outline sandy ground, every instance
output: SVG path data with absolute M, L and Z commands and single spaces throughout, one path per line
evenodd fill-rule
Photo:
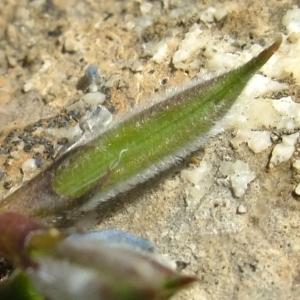
M 21 183 L 20 165 L 34 153 L 24 151 L 12 158 L 3 150 L 8 142 L 4 140 L 14 127 L 22 133 L 26 125 L 57 114 L 66 106 L 82 96 L 83 92 L 75 88 L 87 65 L 93 63 L 99 67 L 99 71 L 109 83 L 111 97 L 105 104 L 117 114 L 123 112 L 163 90 L 189 81 L 197 75 L 200 70 L 190 67 L 184 70 L 175 68 L 171 60 L 180 42 L 193 24 L 199 24 L 205 35 L 209 35 L 215 44 L 224 43 L 234 53 L 258 43 L 263 46 L 269 43 L 276 33 L 286 30 L 281 22 L 282 16 L 298 1 L 233 1 L 167 1 L 116 1 L 76 0 L 58 1 L 7 1 L 0 3 L 0 89 L 1 171 L 4 175 L 0 182 L 1 195 Z M 188 273 L 196 274 L 203 282 L 176 295 L 173 299 L 299 299 L 300 287 L 300 266 L 299 203 L 292 193 L 295 183 L 290 162 L 283 163 L 270 171 L 266 169 L 272 148 L 254 155 L 245 144 L 234 150 L 229 143 L 236 129 L 232 128 L 207 141 L 206 145 L 192 156 L 200 160 L 209 161 L 213 167 L 214 184 L 200 201 L 192 204 L 187 198 L 187 183 L 179 176 L 182 169 L 193 168 L 190 158 L 154 179 L 137 187 L 132 191 L 97 209 L 100 228 L 116 228 L 126 230 L 148 238 L 156 243 L 159 249 Z M 239 198 L 234 197 L 231 190 L 218 173 L 220 161 L 228 159 L 234 161 L 238 159 L 247 162 L 256 175 L 243 197 Z M 168 54 L 162 64 L 152 60 L 151 43 L 155 45 L 161 41 L 168 41 Z M 224 18 L 206 23 L 200 20 L 203 12 L 210 6 L 228 10 Z M 207 60 L 203 49 L 196 53 L 199 67 L 206 67 Z M 298 102 L 299 87 L 292 83 L 288 92 Z M 51 163 L 51 158 L 43 157 L 46 165 Z M 246 209 L 239 213 L 241 203 Z

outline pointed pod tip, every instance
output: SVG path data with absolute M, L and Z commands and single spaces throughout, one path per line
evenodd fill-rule
M 282 43 L 283 39 L 281 34 L 278 34 L 274 40 L 274 42 L 268 47 L 263 51 L 262 52 L 260 56 L 266 56 L 268 60 L 268 58 L 269 58 L 278 50 Z
M 281 44 L 283 39 L 282 37 L 283 36 L 278 34 L 271 45 L 264 49 L 259 55 L 255 57 L 251 60 L 248 63 L 248 67 L 254 71 L 256 71 L 262 67 L 272 56 L 279 48 Z M 247 65 L 247 64 L 245 65 L 246 67 Z
M 272 46 L 272 49 L 274 52 L 277 51 L 277 50 L 280 46 L 282 44 L 283 38 L 281 34 L 278 34 L 276 37 L 275 41 L 273 43 L 270 47 L 271 48 Z

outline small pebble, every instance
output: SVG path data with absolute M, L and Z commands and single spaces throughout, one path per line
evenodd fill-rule
M 26 152 L 30 152 L 32 149 L 32 145 L 30 144 L 26 144 L 23 148 L 24 151 Z
M 31 125 L 27 125 L 24 129 L 25 132 L 33 132 L 36 128 L 35 127 Z
M 5 145 L 6 144 L 10 143 L 11 139 L 10 137 L 6 137 L 4 140 Z
M 18 138 L 23 139 L 24 135 L 25 137 L 25 132 L 24 134 L 23 132 L 19 134 L 18 137 Z
M 33 158 L 38 158 L 42 156 L 43 155 L 39 152 L 35 152 L 33 156 Z
M 76 111 L 76 112 L 72 117 L 77 123 L 82 117 L 82 116 L 80 111 Z
M 295 160 L 293 164 L 293 168 L 298 172 L 300 172 L 300 160 L 298 159 L 299 160 Z
M 46 153 L 48 158 L 52 157 L 53 155 L 54 157 L 55 152 L 54 147 L 53 145 L 49 145 L 44 151 L 44 153 Z
M 67 138 L 63 138 L 57 142 L 59 143 L 57 144 L 64 145 L 67 143 L 68 143 L 68 139 Z
M 36 123 L 35 122 L 34 127 L 38 128 L 39 127 L 43 127 L 43 123 L 40 121 Z
M 87 79 L 88 79 L 90 83 L 96 82 L 101 83 L 103 80 L 101 76 L 99 75 L 98 71 L 98 67 L 94 65 L 90 65 L 85 72 L 85 75 Z
M 62 118 L 64 119 L 60 120 L 59 125 L 59 127 L 64 127 L 68 124 L 68 120 L 66 118 Z
M 19 160 L 20 158 L 20 152 L 18 151 L 11 151 L 10 155 L 11 157 L 12 158 L 16 160 Z
M 23 141 L 28 144 L 32 143 L 31 142 L 31 137 L 27 135 L 24 135 L 23 137 Z
M 101 92 L 106 95 L 106 100 L 110 100 L 111 98 L 111 89 L 107 87 L 103 86 L 101 88 Z
M 3 150 L 3 154 L 7 154 L 11 151 L 11 147 L 4 147 Z
M 81 49 L 81 45 L 80 42 L 77 41 L 71 37 L 67 37 L 69 38 L 66 38 L 64 45 L 64 51 L 70 53 L 74 53 L 80 50 Z
M 62 34 L 61 27 L 59 26 L 53 30 L 48 32 L 48 36 L 53 37 L 58 37 Z
M 5 167 L 9 168 L 13 163 L 13 159 L 11 158 L 7 158 L 3 164 Z
M 43 165 L 43 159 L 39 157 L 39 159 L 38 157 L 35 161 L 35 164 L 37 168 L 41 168 Z
M 274 144 L 278 144 L 276 143 L 280 142 L 281 138 L 279 135 L 279 133 L 276 133 L 272 132 L 270 136 L 271 140 Z
M 295 195 L 299 197 L 300 195 L 300 182 L 296 187 L 294 191 Z
M 68 113 L 69 118 L 70 117 L 73 117 L 75 115 L 75 111 L 74 110 L 70 110 Z
M 16 131 L 17 130 L 12 130 L 8 135 L 7 137 L 13 137 L 15 135 Z
M 247 211 L 246 207 L 242 204 L 240 204 L 237 210 L 237 213 L 240 214 L 245 214 Z
M 54 122 L 50 122 L 47 127 L 49 128 L 53 128 L 56 127 L 56 123 Z
M 39 143 L 39 138 L 37 137 L 33 137 L 30 142 L 32 146 L 33 145 L 37 145 L 35 144 Z
M 161 85 L 165 85 L 168 81 L 168 78 L 164 78 L 161 82 Z
M 6 189 L 10 189 L 12 186 L 12 181 L 5 181 L 4 184 L 4 188 Z
M 36 170 L 36 164 L 35 162 L 36 160 L 32 158 L 31 158 L 27 160 L 22 164 L 22 170 L 24 173 L 25 174 L 29 172 L 35 172 Z
M 176 263 L 177 271 L 181 271 L 186 268 L 189 264 L 189 263 L 182 261 L 176 261 Z
M 5 174 L 5 172 L 1 171 L 0 172 L 0 180 L 2 180 L 4 178 Z
M 39 141 L 39 144 L 43 145 L 46 144 L 47 140 L 45 138 L 41 138 Z
M 15 137 L 12 142 L 14 146 L 15 145 L 16 146 L 20 144 L 21 143 L 21 139 L 20 139 L 17 137 Z
M 116 112 L 116 108 L 112 106 L 108 108 L 108 110 L 111 114 L 115 114 Z

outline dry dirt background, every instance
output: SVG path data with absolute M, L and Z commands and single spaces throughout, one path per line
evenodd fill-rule
M 99 70 L 111 84 L 111 98 L 108 105 L 120 113 L 163 90 L 191 80 L 198 72 L 194 70 L 183 71 L 175 69 L 171 62 L 172 56 L 186 33 L 194 23 L 201 24 L 203 31 L 211 35 L 215 42 L 228 39 L 234 52 L 257 43 L 264 45 L 271 41 L 275 33 L 286 30 L 281 23 L 282 16 L 298 1 L 261 0 L 257 1 L 167 1 L 116 1 L 76 0 L 16 1 L 12 0 L 0 2 L 0 123 L 2 152 L 5 145 L 4 139 L 14 126 L 19 128 L 58 113 L 62 108 L 79 98 L 83 93 L 75 88 L 87 65 L 92 63 L 99 66 Z M 176 295 L 174 299 L 299 299 L 300 289 L 300 265 L 299 203 L 292 193 L 294 186 L 290 163 L 283 163 L 269 173 L 266 168 L 271 149 L 255 155 L 245 146 L 236 151 L 229 144 L 233 131 L 227 131 L 208 141 L 204 148 L 193 155 L 200 160 L 205 159 L 213 164 L 213 173 L 217 174 L 220 160 L 229 157 L 233 160 L 240 159 L 247 162 L 257 175 L 242 199 L 234 198 L 230 190 L 216 179 L 208 194 L 196 206 L 190 207 L 186 201 L 185 183 L 180 176 L 180 170 L 189 166 L 189 159 L 158 177 L 117 198 L 114 202 L 98 209 L 100 228 L 116 228 L 130 231 L 154 241 L 160 250 L 184 268 L 183 272 L 196 274 L 204 281 Z M 145 43 L 157 43 L 166 37 L 170 38 L 169 55 L 165 63 L 156 64 L 144 50 Z M 208 26 L 201 23 L 200 16 L 209 6 L 230 8 L 225 18 Z M 19 172 L 20 164 L 0 165 L 0 172 L 9 170 L 10 178 L 3 178 L 0 182 L 2 195 L 12 186 L 3 187 L 5 182 L 18 183 L 13 174 Z M 24 92 L 24 84 L 34 79 L 31 91 Z M 236 213 L 240 203 L 247 208 L 243 214 Z M 205 66 L 205 58 L 199 54 L 201 65 Z M 180 13 L 175 17 L 170 13 L 177 9 Z M 146 27 L 147 15 L 151 21 Z M 148 13 L 148 3 L 153 5 Z

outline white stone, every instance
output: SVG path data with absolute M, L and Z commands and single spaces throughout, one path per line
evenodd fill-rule
M 226 17 L 228 13 L 228 9 L 225 7 L 221 7 L 223 8 L 219 8 L 215 11 L 214 16 L 215 20 L 219 22 L 220 21 Z
M 254 153 L 258 153 L 266 149 L 272 145 L 272 143 L 270 137 L 270 132 L 268 131 L 258 131 L 244 130 L 242 129 L 237 131 L 237 135 L 231 142 L 234 148 L 238 148 L 238 147 L 242 142 L 246 142 L 248 146 Z
M 283 16 L 282 20 L 282 24 L 287 27 L 286 28 L 289 35 L 290 34 L 294 32 L 300 32 L 300 9 L 296 6 L 294 6 L 293 9 L 287 11 L 285 15 Z
M 27 160 L 22 164 L 22 169 L 24 173 L 32 172 L 36 171 L 37 168 L 35 163 L 35 159 L 31 158 Z
M 245 214 L 247 212 L 247 208 L 242 204 L 239 205 L 237 210 L 238 214 Z
M 35 87 L 35 83 L 33 78 L 32 78 L 28 80 L 27 80 L 24 85 L 23 87 L 23 91 L 26 93 L 34 89 Z
M 47 128 L 45 131 L 45 136 L 52 137 L 54 137 L 58 139 L 66 137 L 70 141 L 77 137 L 79 138 L 82 134 L 82 130 L 80 128 L 78 123 L 76 126 L 68 128 L 63 128 L 65 127 L 59 128 Z
M 200 20 L 203 22 L 208 25 L 211 23 L 213 23 L 215 18 L 216 8 L 212 7 L 207 8 L 202 14 L 201 13 Z
M 237 162 L 232 162 L 222 161 L 220 165 L 219 172 L 223 175 L 228 177 L 233 191 L 234 195 L 239 198 L 243 196 L 244 195 L 249 183 L 256 177 L 254 172 L 251 171 L 248 164 L 239 160 L 235 161 Z
M 187 192 L 186 203 L 191 210 L 205 195 L 208 191 L 212 185 L 214 181 L 211 163 L 205 161 L 201 161 L 200 166 L 190 170 L 181 170 L 181 178 L 194 185 L 187 188 Z
M 260 74 L 255 74 L 249 82 L 246 87 L 243 93 L 248 96 L 256 97 L 261 96 L 262 96 L 266 93 L 274 92 L 283 90 L 284 89 L 288 88 L 288 84 L 279 82 L 267 77 Z M 279 100 L 274 101 L 275 102 Z
M 88 93 L 85 95 L 83 97 L 84 102 L 91 105 L 95 106 L 96 105 L 101 104 L 105 101 L 106 97 L 105 94 L 102 93 L 97 91 L 97 92 L 92 93 Z
M 140 10 L 143 16 L 144 16 L 150 13 L 151 10 L 153 5 L 151 3 L 147 2 L 143 3 L 140 6 Z
M 168 46 L 166 42 L 159 42 L 157 46 L 155 50 L 156 50 L 155 54 L 153 56 L 153 61 L 159 64 L 167 60 L 168 50 Z
M 294 191 L 296 194 L 296 195 L 300 196 L 300 182 L 295 189 Z
M 64 43 L 64 50 L 67 52 L 71 53 L 79 51 L 81 48 L 81 43 L 70 37 L 66 38 L 66 39 Z
M 173 63 L 176 68 L 179 68 L 186 69 L 187 67 L 185 63 L 190 57 L 204 45 L 205 41 L 202 40 L 200 36 L 202 32 L 198 24 L 194 24 L 190 29 L 188 33 L 186 33 L 185 37 L 181 42 L 178 49 L 173 56 Z
M 15 160 L 19 160 L 20 158 L 20 152 L 18 151 L 12 151 L 11 153 L 10 151 L 10 156 Z
M 300 172 L 300 160 L 298 159 L 299 160 L 295 160 L 293 164 L 293 168 L 298 172 Z
M 299 103 L 295 103 L 290 96 L 287 97 L 279 99 L 281 100 L 276 100 L 272 102 L 273 106 L 277 112 L 278 112 L 281 117 L 279 122 L 278 123 L 278 127 L 280 128 L 284 128 L 289 130 L 293 130 L 294 129 L 300 125 L 300 105 Z
M 282 162 L 288 161 L 292 156 L 295 150 L 295 145 L 299 137 L 299 133 L 294 133 L 294 134 L 282 136 L 282 142 L 274 147 L 270 161 L 270 165 L 271 164 L 275 166 Z
M 293 46 L 291 48 L 288 43 L 284 43 L 280 48 L 270 59 L 262 68 L 261 71 L 266 75 L 278 79 L 283 79 L 292 75 L 298 85 L 300 84 L 300 68 L 298 67 L 300 63 L 300 58 L 299 54 L 300 50 L 300 40 L 294 40 Z

